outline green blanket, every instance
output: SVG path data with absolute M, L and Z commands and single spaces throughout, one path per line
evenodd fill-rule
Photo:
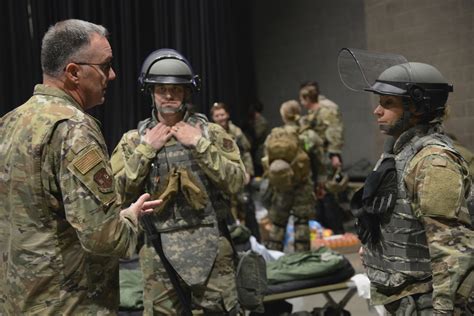
M 272 262 L 267 262 L 267 278 L 269 284 L 274 284 L 291 281 L 313 278 L 330 274 L 338 270 L 344 266 L 344 257 L 340 254 L 334 252 L 327 248 L 322 247 L 317 250 L 287 254 Z

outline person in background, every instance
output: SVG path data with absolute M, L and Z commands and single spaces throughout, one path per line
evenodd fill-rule
M 256 101 L 250 105 L 248 111 L 249 116 L 248 121 L 245 127 L 244 131 L 248 137 L 251 143 L 253 164 L 254 166 L 254 176 L 261 176 L 263 172 L 262 164 L 261 160 L 264 155 L 264 142 L 270 131 L 270 127 L 268 122 L 266 118 L 262 115 L 263 109 L 263 105 L 260 101 Z
M 152 216 L 152 225 L 157 234 L 164 257 L 160 257 L 153 245 L 149 235 L 145 235 L 145 244 L 140 251 L 140 263 L 144 277 L 144 315 L 176 315 L 191 309 L 196 312 L 220 315 L 234 315 L 238 312 L 233 250 L 224 232 L 225 219 L 229 216 L 229 202 L 227 198 L 243 189 L 245 178 L 245 172 L 238 148 L 231 136 L 218 124 L 209 123 L 205 115 L 188 111 L 187 105 L 193 92 L 198 89 L 198 79 L 185 57 L 173 49 L 164 48 L 152 52 L 143 63 L 139 81 L 143 92 L 149 94 L 153 102 L 152 114 L 149 118 L 138 123 L 137 129 L 125 133 L 112 154 L 112 166 L 121 202 L 126 204 L 144 191 L 163 199 L 163 203 Z M 178 286 L 173 283 L 173 279 L 178 280 Z
M 313 214 L 314 206 L 316 202 L 311 174 L 310 159 L 305 150 L 298 123 L 301 113 L 301 108 L 296 100 L 290 100 L 283 103 L 280 108 L 280 112 L 284 125 L 273 129 L 265 141 L 265 155 L 263 162 L 265 172 L 264 176 L 269 179 L 269 186 L 272 192 L 269 210 L 269 217 L 272 224 L 268 240 L 266 244 L 267 248 L 282 251 L 289 215 L 295 215 L 294 230 L 294 251 L 305 251 L 310 250 L 310 232 L 308 223 L 309 219 Z
M 98 122 L 84 111 L 104 103 L 107 86 L 116 76 L 112 66 L 112 50 L 107 39 L 108 31 L 102 26 L 80 20 L 71 19 L 59 22 L 49 28 L 42 40 L 41 61 L 44 82 L 35 86 L 33 95 L 29 100 L 0 119 L 0 262 L 0 314 L 11 315 L 114 314 L 118 312 L 119 294 L 118 269 L 119 257 L 133 254 L 136 245 L 139 214 L 159 205 L 159 201 L 145 202 L 149 195 L 143 195 L 127 209 L 122 210 L 116 202 L 115 184 L 109 162 L 107 149 Z
M 309 82 L 302 85 L 299 92 L 299 98 L 300 102 L 309 113 L 300 119 L 301 131 L 312 129 L 317 134 L 318 140 L 314 146 L 308 151 L 310 155 L 316 194 L 318 201 L 316 212 L 316 218 L 323 226 L 331 229 L 334 233 L 339 234 L 344 232 L 343 224 L 344 214 L 335 197 L 335 192 L 331 192 L 331 186 L 327 186 L 328 178 L 333 178 L 340 174 L 343 166 L 341 156 L 343 144 L 343 132 L 344 128 L 339 109 L 325 102 L 319 102 L 319 88 L 316 82 Z
M 231 135 L 239 148 L 245 168 L 245 188 L 237 194 L 231 197 L 231 208 L 233 216 L 241 221 L 248 228 L 258 241 L 260 241 L 260 235 L 259 226 L 256 219 L 255 208 L 251 193 L 250 181 L 254 175 L 254 169 L 251 154 L 251 145 L 247 138 L 240 128 L 234 124 L 230 119 L 230 112 L 227 106 L 222 102 L 215 102 L 210 111 L 211 117 L 213 121 L 223 127 L 229 135 Z
M 250 183 L 250 179 L 254 176 L 254 168 L 251 155 L 251 145 L 249 141 L 245 135 L 240 128 L 233 123 L 230 119 L 230 112 L 227 106 L 222 102 L 215 102 L 211 108 L 210 112 L 212 120 L 226 130 L 227 133 L 231 135 L 239 148 L 245 168 L 246 172 L 246 184 Z

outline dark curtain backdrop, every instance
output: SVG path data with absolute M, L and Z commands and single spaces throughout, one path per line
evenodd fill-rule
M 111 152 L 124 132 L 135 127 L 138 121 L 149 116 L 151 109 L 151 100 L 139 93 L 137 81 L 142 62 L 150 52 L 163 47 L 173 48 L 183 53 L 192 64 L 195 72 L 202 77 L 202 90 L 192 99 L 197 111 L 207 114 L 213 102 L 222 101 L 230 106 L 232 119 L 239 124 L 245 123 L 248 104 L 255 99 L 255 81 L 253 67 L 250 4 L 249 0 L 62 0 L 6 0 L 0 5 L 3 11 L 0 23 L 0 116 L 23 103 L 31 96 L 34 85 L 42 80 L 40 61 L 41 39 L 48 27 L 58 21 L 70 18 L 84 19 L 104 26 L 111 32 L 110 41 L 114 55 L 114 68 L 118 78 L 109 85 L 105 104 L 94 108 L 90 113 L 102 122 L 102 129 Z

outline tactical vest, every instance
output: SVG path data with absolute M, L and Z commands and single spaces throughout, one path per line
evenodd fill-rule
M 430 256 L 424 227 L 414 214 L 411 204 L 412 198 L 407 192 L 404 181 L 404 176 L 407 165 L 420 150 L 427 146 L 436 146 L 460 156 L 452 149 L 451 140 L 443 134 L 428 132 L 428 135 L 415 136 L 394 156 L 397 173 L 398 194 L 395 207 L 390 217 L 390 222 L 381 226 L 382 239 L 375 249 L 365 248 L 364 260 L 368 276 L 374 286 L 383 292 L 392 293 L 396 292 L 405 285 L 414 282 L 429 279 L 431 274 Z M 384 154 L 378 162 L 377 166 L 388 156 Z
M 185 168 L 200 188 L 205 191 L 209 198 L 206 206 L 200 210 L 193 209 L 189 204 L 180 189 L 175 196 L 159 214 L 154 214 L 154 224 L 161 237 L 164 254 L 175 270 L 187 285 L 204 284 L 210 274 L 217 252 L 219 236 L 217 210 L 222 199 L 220 192 L 207 176 L 192 153 L 190 148 L 184 146 L 172 137 L 158 152 L 152 162 L 149 174 L 146 181 L 145 188 L 148 193 L 152 194 L 163 191 L 166 181 L 159 181 L 165 179 L 173 168 Z M 194 126 L 199 123 L 204 137 L 210 139 L 207 127 L 208 122 L 206 116 L 199 114 L 193 114 L 189 116 L 185 115 L 184 121 Z M 147 128 L 151 128 L 157 124 L 156 119 L 148 119 L 139 123 L 138 131 L 142 136 Z
M 169 173 L 171 169 L 178 167 L 185 167 L 193 176 L 201 188 L 205 189 L 209 197 L 209 202 L 203 210 L 196 210 L 192 209 L 185 199 L 182 193 L 178 192 L 175 198 L 166 209 L 155 219 L 156 227 L 159 232 L 176 230 L 177 229 L 215 223 L 217 220 L 216 211 L 212 203 L 220 197 L 215 186 L 209 179 L 202 169 L 193 155 L 190 149 L 184 146 L 172 137 L 157 154 L 151 163 L 150 172 L 146 181 L 145 188 L 148 193 L 153 194 L 163 190 L 166 183 L 163 181 Z M 200 114 L 193 114 L 184 120 L 193 126 L 200 122 L 203 135 L 205 138 L 209 139 L 207 128 L 207 121 L 206 117 Z M 140 135 L 143 135 L 145 130 L 156 125 L 156 121 L 150 118 L 139 123 L 138 128 Z

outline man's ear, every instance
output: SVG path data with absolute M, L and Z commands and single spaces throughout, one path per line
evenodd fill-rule
M 78 65 L 73 63 L 68 63 L 64 69 L 64 72 L 67 80 L 72 83 L 77 84 L 78 84 L 81 69 Z

